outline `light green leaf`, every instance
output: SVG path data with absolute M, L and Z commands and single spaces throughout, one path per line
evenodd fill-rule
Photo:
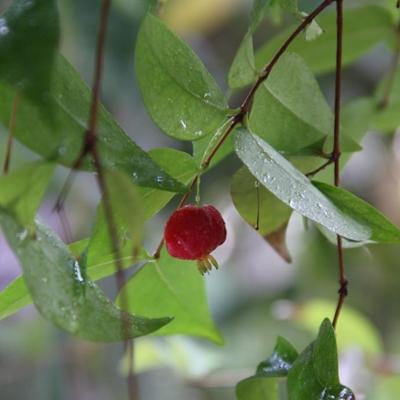
M 255 67 L 255 59 L 254 54 L 252 33 L 249 31 L 245 36 L 242 41 L 236 54 L 232 64 L 229 71 L 228 78 L 228 84 L 231 89 L 240 88 L 255 80 L 257 76 L 257 71 Z
M 174 34 L 157 18 L 150 14 L 144 19 L 138 35 L 135 59 L 136 72 L 145 105 L 154 122 L 167 134 L 180 140 L 195 140 L 215 131 L 223 122 L 226 116 L 228 108 L 225 98 L 212 77 L 191 49 Z
M 56 60 L 47 104 L 41 105 L 31 103 L 28 98 L 21 98 L 17 109 L 15 135 L 18 140 L 33 151 L 47 159 L 53 160 L 66 166 L 71 166 L 80 153 L 86 129 L 90 104 L 90 89 L 86 86 L 72 66 L 60 55 Z M 103 165 L 106 169 L 116 169 L 125 172 L 138 185 L 173 191 L 185 191 L 185 187 L 165 173 L 147 154 L 128 137 L 105 108 L 99 105 L 97 130 L 98 136 L 98 147 Z M 10 117 L 15 90 L 6 85 L 0 85 L 0 121 L 7 127 Z M 81 168 L 92 170 L 92 165 L 87 159 Z M 49 106 L 52 112 L 49 114 Z
M 289 372 L 287 384 L 289 397 L 289 400 L 308 400 L 312 399 L 331 400 L 355 400 L 355 397 L 351 390 L 343 386 L 339 383 L 337 352 L 335 334 L 334 330 L 329 320 L 325 319 L 321 326 L 317 339 L 308 346 L 294 363 Z
M 267 379 L 262 377 L 254 376 L 241 381 L 236 387 L 236 400 L 279 400 L 278 390 L 279 384 L 278 379 Z
M 369 51 L 377 44 L 384 41 L 391 36 L 394 29 L 394 23 L 391 14 L 386 8 L 373 5 L 347 9 L 344 18 L 344 35 L 343 64 L 347 65 L 353 62 Z M 313 72 L 318 74 L 333 71 L 335 67 L 336 39 L 336 15 L 333 11 L 322 14 L 317 21 L 325 33 L 312 41 L 306 41 L 304 36 L 300 35 L 291 45 L 289 50 L 302 56 Z M 295 25 L 279 34 L 266 43 L 260 50 L 256 52 L 256 65 L 258 69 L 267 63 L 286 39 L 294 30 Z
M 8 209 L 21 224 L 28 226 L 33 222 L 34 217 L 44 195 L 54 171 L 54 165 L 50 163 L 36 162 L 27 165 L 6 175 L 0 176 L 0 206 Z
M 133 276 L 123 288 L 126 295 L 133 293 L 128 302 L 128 311 L 152 318 L 157 318 L 163 315 L 173 316 L 175 320 L 155 333 L 158 335 L 184 334 L 202 337 L 218 343 L 222 342 L 221 336 L 215 327 L 209 313 L 204 284 L 204 279 L 198 271 L 196 262 L 176 259 L 169 256 L 167 252 L 163 250 L 159 261 L 148 263 Z
M 368 226 L 371 232 L 369 239 L 377 242 L 396 243 L 400 241 L 400 230 L 376 209 L 361 199 L 349 192 L 341 188 L 339 188 L 320 182 L 314 181 L 313 184 L 334 204 L 343 212 L 348 215 L 351 215 L 353 219 L 366 226 Z
M 317 20 L 314 20 L 306 27 L 305 32 L 305 37 L 306 41 L 312 41 L 316 39 L 322 34 L 323 34 L 323 30 L 316 21 Z
M 282 57 L 265 82 L 258 90 L 255 96 L 253 107 L 250 115 L 249 124 L 253 132 L 268 142 L 272 147 L 287 154 L 293 154 L 302 150 L 321 140 L 333 131 L 333 115 L 324 97 L 314 76 L 301 58 L 295 54 L 287 53 Z
M 313 186 L 311 182 L 288 161 L 284 158 L 273 148 L 259 137 L 241 129 L 236 132 L 235 139 L 235 147 L 236 153 L 258 180 L 279 199 L 304 216 L 323 225 L 330 230 L 346 238 L 359 241 L 369 239 L 371 235 L 370 227 L 359 222 L 343 212 L 323 194 Z
M 368 320 L 365 316 L 355 309 L 347 305 L 341 312 L 339 323 L 336 329 L 337 337 L 337 344 L 340 351 L 344 351 L 350 348 L 358 347 L 370 355 L 379 356 L 384 352 L 382 337 L 372 322 Z M 317 330 L 321 320 L 327 315 L 332 314 L 336 306 L 336 302 L 319 299 L 314 299 L 302 304 L 299 308 L 295 316 L 295 320 L 301 327 L 306 329 L 311 332 L 315 332 Z
M 45 101 L 50 83 L 50 78 L 54 62 L 55 53 L 59 43 L 60 34 L 59 17 L 55 0 L 15 0 L 0 18 L 0 64 L 0 80 L 8 82 L 20 91 L 24 91 L 34 101 Z
M 169 318 L 150 319 L 138 317 L 123 313 L 111 303 L 94 283 L 85 279 L 82 275 L 80 266 L 76 258 L 72 256 L 62 241 L 48 228 L 37 222 L 35 235 L 25 234 L 24 228 L 3 209 L 0 213 L 0 223 L 10 246 L 16 254 L 24 271 L 24 279 L 35 304 L 42 315 L 57 326 L 66 331 L 85 339 L 93 341 L 112 342 L 148 334 L 158 329 L 169 322 Z
M 171 148 L 156 148 L 149 151 L 148 153 L 153 160 L 165 171 L 176 180 L 184 185 L 189 184 L 194 177 L 199 171 L 196 161 L 187 153 Z M 151 188 L 138 187 L 138 193 L 141 199 L 145 219 L 148 219 L 154 215 L 166 205 L 171 200 L 175 193 L 172 193 Z

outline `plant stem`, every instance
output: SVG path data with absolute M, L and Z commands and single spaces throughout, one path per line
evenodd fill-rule
M 396 28 L 396 44 L 392 60 L 388 78 L 387 82 L 382 99 L 378 105 L 379 108 L 382 109 L 388 106 L 390 99 L 391 94 L 393 90 L 394 85 L 396 76 L 396 70 L 400 60 L 400 20 Z
M 104 53 L 108 21 L 111 4 L 111 0 L 103 0 L 101 7 L 100 22 L 97 40 L 94 79 L 88 125 L 81 154 L 75 164 L 79 166 L 83 159 L 86 155 L 91 154 L 97 175 L 97 181 L 102 197 L 105 218 L 107 223 L 116 270 L 116 283 L 118 291 L 121 293 L 121 310 L 126 310 L 127 301 L 126 294 L 121 290 L 125 282 L 125 276 L 122 261 L 117 228 L 112 210 L 111 200 L 109 194 L 104 170 L 101 162 L 101 158 L 97 146 L 97 133 L 96 128 L 102 76 L 104 60 Z M 129 398 L 133 400 L 138 398 L 134 377 L 132 369 L 131 368 L 127 378 Z M 128 331 L 127 326 L 128 322 L 125 312 L 121 311 L 121 318 L 122 322 L 121 326 L 122 336 Z M 125 340 L 125 349 L 130 350 L 133 354 L 133 341 Z
M 11 159 L 13 142 L 15 130 L 17 109 L 19 104 L 20 98 L 18 91 L 14 96 L 11 113 L 9 123 L 9 130 L 7 142 L 6 147 L 5 157 L 3 167 L 3 174 L 5 175 L 8 173 Z
M 250 89 L 247 95 L 241 105 L 238 112 L 229 119 L 229 123 L 226 130 L 208 156 L 201 165 L 201 172 L 194 177 L 187 191 L 182 198 L 177 208 L 178 209 L 184 205 L 200 175 L 202 175 L 208 168 L 213 158 L 225 141 L 233 131 L 237 125 L 239 125 L 250 112 L 255 93 L 262 83 L 267 79 L 281 57 L 287 50 L 290 45 L 305 28 L 326 8 L 336 0 L 324 0 L 318 7 L 305 18 L 287 39 L 275 54 L 271 60 L 261 71 L 258 78 L 254 84 Z M 162 238 L 153 256 L 154 258 L 158 259 L 164 242 Z
M 334 162 L 334 182 L 335 186 L 340 186 L 340 157 L 341 153 L 340 144 L 340 128 L 341 106 L 342 69 L 343 36 L 343 0 L 336 0 L 337 20 L 337 39 L 336 62 L 335 93 L 335 109 L 334 132 L 334 147 L 332 155 Z M 332 324 L 335 329 L 336 327 L 341 310 L 346 297 L 348 294 L 348 282 L 345 275 L 345 270 L 343 252 L 342 238 L 337 234 L 337 250 L 338 258 L 339 280 L 340 287 L 338 292 L 339 296 Z

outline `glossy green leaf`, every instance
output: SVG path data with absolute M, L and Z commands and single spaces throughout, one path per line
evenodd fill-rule
M 35 235 L 29 235 L 21 225 L 13 218 L 3 210 L 0 214 L 0 221 L 2 228 L 11 247 L 16 254 L 23 268 L 25 282 L 36 306 L 43 316 L 60 328 L 85 339 L 93 341 L 112 342 L 148 334 L 158 329 L 169 322 L 169 318 L 148 319 L 123 313 L 108 300 L 99 288 L 92 282 L 87 280 L 82 276 L 81 267 L 76 259 L 70 253 L 62 241 L 48 228 L 41 224 L 36 225 Z
M 128 311 L 153 318 L 157 318 L 164 315 L 172 316 L 175 320 L 155 333 L 158 335 L 183 334 L 197 336 L 221 343 L 222 339 L 211 318 L 208 308 L 204 284 L 204 279 L 199 272 L 195 261 L 180 260 L 169 256 L 167 252 L 163 249 L 159 262 L 149 262 L 130 279 L 123 289 L 128 298 Z M 129 292 L 135 295 L 129 296 Z
M 287 53 L 282 57 L 265 82 L 256 93 L 249 121 L 249 126 L 253 132 L 268 142 L 272 147 L 287 154 L 297 153 L 331 134 L 333 127 L 333 115 L 323 95 L 315 78 L 302 59 L 296 54 Z
M 347 65 L 355 61 L 370 50 L 379 43 L 384 41 L 392 35 L 394 25 L 392 17 L 386 8 L 372 5 L 368 6 L 347 9 L 344 18 L 344 35 L 343 64 Z M 333 71 L 335 67 L 336 39 L 336 14 L 333 12 L 327 12 L 318 17 L 318 22 L 325 33 L 312 41 L 306 41 L 304 36 L 301 35 L 290 45 L 289 50 L 302 56 L 314 73 L 323 73 Z M 272 58 L 274 54 L 296 27 L 293 26 L 279 34 L 266 43 L 256 54 L 256 65 L 259 69 L 268 62 Z
M 63 57 L 59 56 L 56 61 L 47 105 L 35 105 L 26 98 L 21 98 L 17 109 L 15 135 L 18 140 L 33 151 L 47 159 L 53 160 L 66 166 L 71 166 L 78 156 L 80 152 L 87 124 L 90 104 L 90 91 L 73 68 Z M 105 168 L 121 170 L 131 177 L 136 184 L 171 191 L 185 191 L 183 185 L 176 181 L 166 173 L 139 147 L 128 137 L 105 108 L 101 104 L 99 108 L 97 127 L 99 152 Z M 7 127 L 10 117 L 15 90 L 6 85 L 0 85 L 0 121 Z M 81 168 L 93 170 L 92 165 L 88 160 Z
M 43 197 L 54 171 L 54 165 L 50 163 L 36 162 L 27 165 L 6 175 L 0 176 L 0 206 L 9 210 L 18 220 L 22 225 L 29 226 L 33 221 L 34 217 Z
M 194 177 L 199 171 L 196 161 L 187 153 L 171 148 L 156 148 L 149 151 L 148 153 L 153 160 L 165 171 L 176 180 L 184 185 L 188 185 Z M 163 191 L 152 188 L 148 188 L 138 187 L 138 191 L 141 201 L 145 218 L 146 219 L 150 218 L 163 208 L 172 198 L 175 194 L 165 191 Z
M 237 384 L 236 388 L 236 400 L 279 400 L 278 389 L 279 383 L 277 379 L 270 379 L 262 378 L 256 376 L 243 380 Z
M 223 122 L 226 116 L 228 108 L 225 98 L 212 77 L 191 49 L 174 34 L 157 18 L 149 14 L 144 20 L 140 29 L 137 40 L 135 59 L 136 72 L 145 105 L 154 122 L 166 133 L 175 138 L 183 140 L 195 140 L 215 131 Z
M 317 339 L 308 346 L 300 355 L 294 363 L 289 372 L 287 384 L 289 397 L 289 400 L 308 400 L 312 399 L 331 400 L 355 400 L 355 397 L 351 390 L 340 384 L 338 372 L 338 359 L 336 344 L 335 333 L 331 323 L 326 319 L 321 325 Z
M 244 220 L 250 225 L 255 228 L 258 221 L 258 227 L 257 232 L 269 242 L 271 239 L 270 235 L 278 231 L 287 224 L 292 213 L 292 209 L 282 202 L 263 186 L 254 178 L 246 167 L 242 167 L 233 177 L 231 184 L 231 197 L 236 209 Z M 286 248 L 286 255 L 282 250 L 282 245 L 285 249 L 284 238 L 283 234 L 282 241 L 274 243 L 279 247 L 273 246 L 287 261 L 291 261 Z
M 35 101 L 45 101 L 50 84 L 50 78 L 54 62 L 55 54 L 59 41 L 60 33 L 58 12 L 55 0 L 14 0 L 10 6 L 0 18 L 0 71 L 0 80 L 5 81 L 17 88 L 19 92 L 23 91 Z
M 313 184 L 334 204 L 343 212 L 348 215 L 351 215 L 353 219 L 370 228 L 371 232 L 369 239 L 375 241 L 379 242 L 396 243 L 400 241 L 400 230 L 376 209 L 358 197 L 347 191 L 341 188 L 337 188 L 333 186 L 320 182 L 313 181 Z
M 354 240 L 368 240 L 371 235 L 370 227 L 359 222 L 343 212 L 311 183 L 307 178 L 273 148 L 259 137 L 241 129 L 236 132 L 235 139 L 235 149 L 237 154 L 255 177 L 270 191 L 279 199 L 301 214 L 342 236 Z
M 342 311 L 340 316 L 340 320 L 336 329 L 337 337 L 337 346 L 340 351 L 345 351 L 351 348 L 358 347 L 370 355 L 379 356 L 384 352 L 383 341 L 379 332 L 372 322 L 368 320 L 365 316 L 355 309 L 347 305 Z M 317 330 L 321 320 L 327 315 L 332 314 L 336 306 L 336 302 L 319 299 L 313 299 L 301 305 L 296 313 L 295 318 L 296 322 L 302 327 L 311 332 L 315 332 Z
M 85 267 L 82 271 L 90 280 L 95 281 L 109 276 L 115 274 L 115 255 L 109 251 L 106 255 L 102 250 L 104 246 L 109 246 L 108 242 L 105 243 L 100 240 L 96 240 L 96 242 L 91 244 L 90 248 L 91 252 L 86 262 Z M 32 303 L 32 300 L 24 281 L 23 274 L 15 279 L 0 292 L 0 320 L 5 318 L 15 313 L 24 307 Z M 140 261 L 146 261 L 151 258 L 144 250 L 140 250 L 137 254 L 133 254 L 131 241 L 125 240 L 121 249 L 121 262 L 124 268 L 128 268 Z M 68 248 L 75 258 L 79 259 L 86 250 L 89 243 L 89 239 L 85 239 L 71 244 Z
M 280 336 L 278 336 L 276 344 L 272 354 L 268 359 L 260 363 L 257 368 L 257 376 L 272 377 L 285 377 L 288 373 L 296 359 L 297 359 L 299 355 L 297 351 L 287 340 Z
M 254 53 L 252 33 L 249 30 L 246 34 L 241 43 L 230 68 L 228 76 L 228 83 L 229 87 L 233 89 L 242 87 L 255 80 L 257 76 L 257 71 L 255 65 L 255 58 Z

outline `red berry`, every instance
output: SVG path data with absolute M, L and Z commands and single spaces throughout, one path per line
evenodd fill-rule
M 221 215 L 217 209 L 210 205 L 199 207 L 192 205 L 188 205 L 179 209 L 173 213 L 167 222 L 164 233 L 164 237 L 167 249 L 170 255 L 177 258 L 189 260 L 200 260 L 199 269 L 203 272 L 212 268 L 210 264 L 215 264 L 215 260 L 209 254 L 225 241 L 226 237 L 226 232 L 225 223 Z

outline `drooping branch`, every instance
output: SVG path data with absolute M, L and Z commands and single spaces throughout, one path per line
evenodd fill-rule
M 201 164 L 201 172 L 194 177 L 190 185 L 188 190 L 184 195 L 179 203 L 178 208 L 182 207 L 185 203 L 198 179 L 208 168 L 213 158 L 225 141 L 238 125 L 242 123 L 246 116 L 250 113 L 253 100 L 257 90 L 268 78 L 271 72 L 282 56 L 287 50 L 291 44 L 306 27 L 324 10 L 336 0 L 324 0 L 319 6 L 306 17 L 292 33 L 277 51 L 271 60 L 261 71 L 256 81 L 250 89 L 247 95 L 241 105 L 238 112 L 235 115 L 231 116 L 227 122 L 227 128 L 208 156 Z M 155 259 L 159 258 L 161 250 L 163 246 L 163 241 L 162 239 L 153 256 Z
M 343 42 L 343 0 L 336 0 L 337 20 L 336 72 L 335 77 L 335 107 L 334 130 L 334 146 L 333 150 L 334 170 L 334 182 L 335 186 L 340 186 L 340 157 L 341 153 L 340 132 L 341 102 L 342 76 L 342 64 Z M 341 310 L 346 297 L 348 294 L 348 282 L 345 275 L 345 270 L 342 239 L 338 234 L 337 236 L 337 250 L 338 258 L 339 280 L 340 287 L 338 292 L 339 297 L 332 324 L 335 329 L 336 327 Z

